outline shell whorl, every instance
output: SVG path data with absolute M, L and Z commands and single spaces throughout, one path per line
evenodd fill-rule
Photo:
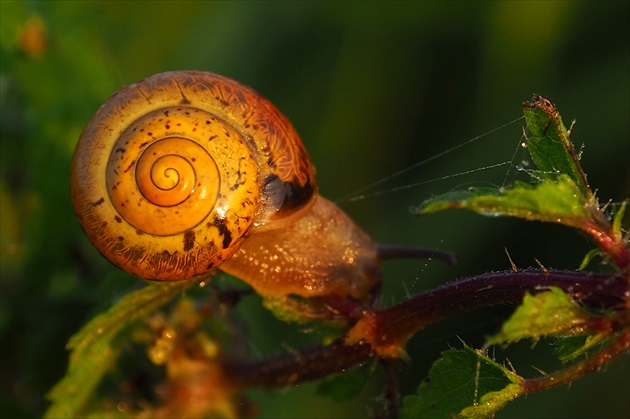
M 98 110 L 83 133 L 75 151 L 71 183 L 73 203 L 84 230 L 97 249 L 116 265 L 138 276 L 149 279 L 183 279 L 202 274 L 216 267 L 233 254 L 254 225 L 270 226 L 309 206 L 316 194 L 315 172 L 301 140 L 287 119 L 269 102 L 251 89 L 230 79 L 206 72 L 178 71 L 159 74 L 123 88 Z

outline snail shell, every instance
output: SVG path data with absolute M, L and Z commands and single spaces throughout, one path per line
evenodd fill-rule
M 157 280 L 182 280 L 203 274 L 218 267 L 250 283 L 261 294 L 271 296 L 294 294 L 306 296 L 334 294 L 363 297 L 380 278 L 380 265 L 371 240 L 341 210 L 316 194 L 315 171 L 302 142 L 290 123 L 273 105 L 250 88 L 230 79 L 208 72 L 176 71 L 155 75 L 124 88 L 113 96 L 93 116 L 78 142 L 72 164 L 71 189 L 74 207 L 85 233 L 99 252 L 120 268 L 142 278 Z M 332 276 L 338 274 L 344 277 L 336 281 Z

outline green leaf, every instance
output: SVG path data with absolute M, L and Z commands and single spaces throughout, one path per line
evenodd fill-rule
M 492 345 L 513 343 L 526 338 L 537 340 L 542 336 L 557 335 L 571 336 L 584 333 L 583 327 L 591 316 L 582 310 L 570 297 L 557 287 L 550 287 L 548 291 L 542 292 L 535 295 L 526 294 L 521 305 L 515 311 L 509 319 L 503 324 L 501 332 L 495 336 L 488 339 L 487 344 Z
M 531 101 L 523 103 L 523 110 L 528 129 L 532 134 L 527 140 L 527 146 L 533 161 L 541 171 L 540 175 L 544 178 L 553 180 L 560 174 L 568 175 L 578 187 L 582 196 L 589 200 L 593 197 L 583 171 L 579 163 L 579 158 L 570 139 L 561 117 L 554 104 L 549 99 L 536 94 Z
M 117 358 L 125 343 L 117 340 L 124 330 L 134 322 L 145 317 L 158 309 L 187 288 L 199 281 L 184 281 L 167 283 L 153 283 L 124 297 L 106 312 L 95 317 L 76 334 L 71 338 L 67 345 L 68 349 L 72 350 L 66 375 L 53 387 L 47 397 L 53 402 L 45 415 L 46 418 L 57 418 L 76 417 L 85 403 L 89 398 L 102 378 Z
M 603 254 L 622 270 L 630 266 L 630 256 L 621 224 L 626 204 L 622 203 L 618 212 L 613 215 L 613 225 L 599 206 L 597 199 L 589 187 L 568 133 L 554 105 L 547 99 L 541 96 L 535 96 L 532 102 L 523 104 L 526 121 L 533 136 L 528 139 L 529 148 L 532 158 L 540 170 L 537 184 L 530 185 L 517 181 L 512 188 L 470 188 L 465 191 L 453 191 L 424 201 L 413 211 L 418 215 L 428 214 L 450 208 L 463 208 L 472 210 L 486 216 L 510 216 L 531 220 L 557 223 L 581 230 L 591 237 L 600 248 Z M 585 267 L 595 253 L 588 254 L 581 266 Z
M 624 200 L 615 214 L 614 213 L 612 228 L 613 236 L 619 240 L 623 240 L 623 234 L 622 223 L 625 212 L 627 206 L 628 200 Z
M 489 392 L 483 395 L 479 400 L 479 402 L 462 410 L 457 417 L 464 418 L 475 418 L 484 419 L 493 417 L 495 413 L 504 407 L 511 401 L 519 397 L 523 394 L 523 390 L 522 385 L 514 383 L 508 385 L 500 391 Z
M 597 248 L 590 250 L 584 257 L 578 269 L 579 270 L 584 270 L 595 257 L 601 255 L 602 253 L 601 249 Z
M 553 343 L 554 347 L 553 352 L 555 356 L 564 361 L 574 359 L 574 354 L 584 346 L 586 342 L 587 336 L 580 335 L 582 336 L 562 336 L 555 339 Z
M 443 352 L 441 357 L 434 363 L 429 373 L 429 380 L 422 383 L 417 390 L 416 395 L 405 397 L 400 414 L 400 418 L 451 418 L 456 416 L 472 418 L 477 417 L 488 417 L 503 407 L 506 403 L 522 394 L 521 378 L 478 351 L 466 346 L 461 350 L 453 349 Z
M 536 185 L 531 185 L 520 182 L 516 182 L 513 188 L 505 190 L 485 188 L 470 188 L 466 191 L 455 191 L 432 198 L 423 202 L 415 211 L 419 216 L 450 208 L 462 208 L 469 209 L 486 216 L 509 216 L 532 220 L 560 223 L 574 227 L 581 227 L 588 221 L 590 214 L 574 181 L 565 175 L 560 175 L 556 181 L 546 180 Z
M 284 322 L 291 323 L 305 324 L 313 320 L 314 317 L 310 314 L 311 305 L 307 300 L 300 297 L 293 298 L 293 296 L 284 296 L 282 297 L 273 297 L 263 298 L 262 305 L 274 315 L 278 319 Z
M 600 333 L 595 335 L 581 336 L 573 336 L 559 337 L 554 343 L 555 346 L 554 353 L 561 361 L 571 361 L 597 345 L 604 342 L 610 338 L 610 335 L 606 333 Z

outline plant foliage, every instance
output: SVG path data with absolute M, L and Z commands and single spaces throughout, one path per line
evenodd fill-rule
M 454 417 L 479 418 L 491 416 L 517 397 L 572 381 L 626 352 L 630 344 L 628 324 L 628 301 L 618 294 L 619 304 L 600 309 L 583 307 L 580 302 L 589 293 L 574 288 L 575 280 L 556 283 L 565 287 L 545 285 L 545 276 L 560 278 L 561 273 L 540 270 L 538 283 L 516 282 L 517 272 L 503 274 L 506 292 L 486 301 L 484 294 L 500 285 L 487 279 L 484 286 L 478 285 L 477 296 L 457 297 L 459 283 L 435 289 L 435 299 L 443 298 L 442 305 L 448 305 L 450 299 L 468 300 L 458 308 L 463 309 L 485 303 L 508 302 L 516 295 L 522 295 L 522 303 L 502 326 L 499 333 L 488 338 L 482 351 L 465 346 L 444 352 L 431 369 L 428 380 L 421 383 L 416 394 L 403 397 L 400 417 Z M 422 215 L 450 208 L 465 208 L 484 215 L 517 217 L 530 221 L 541 221 L 562 224 L 586 232 L 600 245 L 600 251 L 614 262 L 623 275 L 611 277 L 616 285 L 610 290 L 627 289 L 628 255 L 627 239 L 622 236 L 621 218 L 625 205 L 609 216 L 604 213 L 589 187 L 565 128 L 554 105 L 546 98 L 535 96 L 532 102 L 523 104 L 529 131 L 528 149 L 539 170 L 532 171 L 533 184 L 518 182 L 511 188 L 476 188 L 446 193 L 423 202 L 415 212 Z M 322 377 L 367 360 L 373 352 L 385 358 L 402 356 L 406 339 L 427 324 L 442 317 L 429 309 L 423 313 L 418 307 L 427 307 L 421 295 L 387 309 L 375 309 L 361 318 L 351 330 L 347 339 L 303 353 L 296 358 L 278 358 L 251 364 L 221 365 L 215 383 L 238 389 L 260 381 L 260 377 L 252 379 L 241 371 L 259 368 L 266 386 L 270 385 Z M 106 312 L 97 316 L 72 338 L 67 347 L 72 350 L 67 376 L 49 393 L 53 402 L 46 417 L 71 417 L 91 414 L 82 410 L 124 347 L 125 331 L 181 293 L 189 284 L 154 284 L 128 295 Z M 552 375 L 528 380 L 490 358 L 483 352 L 493 345 L 507 346 L 523 339 L 537 340 L 551 337 L 558 339 L 560 349 L 555 353 L 563 360 L 574 360 L 583 353 L 588 357 Z M 319 391 L 337 400 L 345 400 L 358 393 L 373 369 L 362 367 L 349 374 L 341 374 L 321 383 Z M 223 412 L 236 412 L 225 404 L 234 394 L 228 391 L 223 402 L 210 405 L 214 410 L 220 405 Z M 362 342 L 368 342 L 374 352 L 361 349 Z M 589 355 L 596 344 L 604 344 L 601 350 Z M 283 302 L 275 302 L 274 311 L 283 310 Z M 309 300 L 299 302 L 300 307 L 309 308 Z M 286 321 L 296 321 L 293 317 L 280 316 Z M 476 287 L 475 277 L 468 284 Z M 510 283 L 517 293 L 510 294 Z M 306 323 L 308 318 L 299 318 L 300 323 Z M 182 367 L 181 360 L 171 364 Z

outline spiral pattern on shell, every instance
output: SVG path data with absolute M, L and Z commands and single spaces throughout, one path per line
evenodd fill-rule
M 122 89 L 97 111 L 84 131 L 75 150 L 71 180 L 72 199 L 81 224 L 90 240 L 101 253 L 117 266 L 142 278 L 173 280 L 190 278 L 214 269 L 233 254 L 255 225 L 270 228 L 308 207 L 316 193 L 314 169 L 299 137 L 287 119 L 269 102 L 251 89 L 230 79 L 206 72 L 178 71 L 156 75 Z

